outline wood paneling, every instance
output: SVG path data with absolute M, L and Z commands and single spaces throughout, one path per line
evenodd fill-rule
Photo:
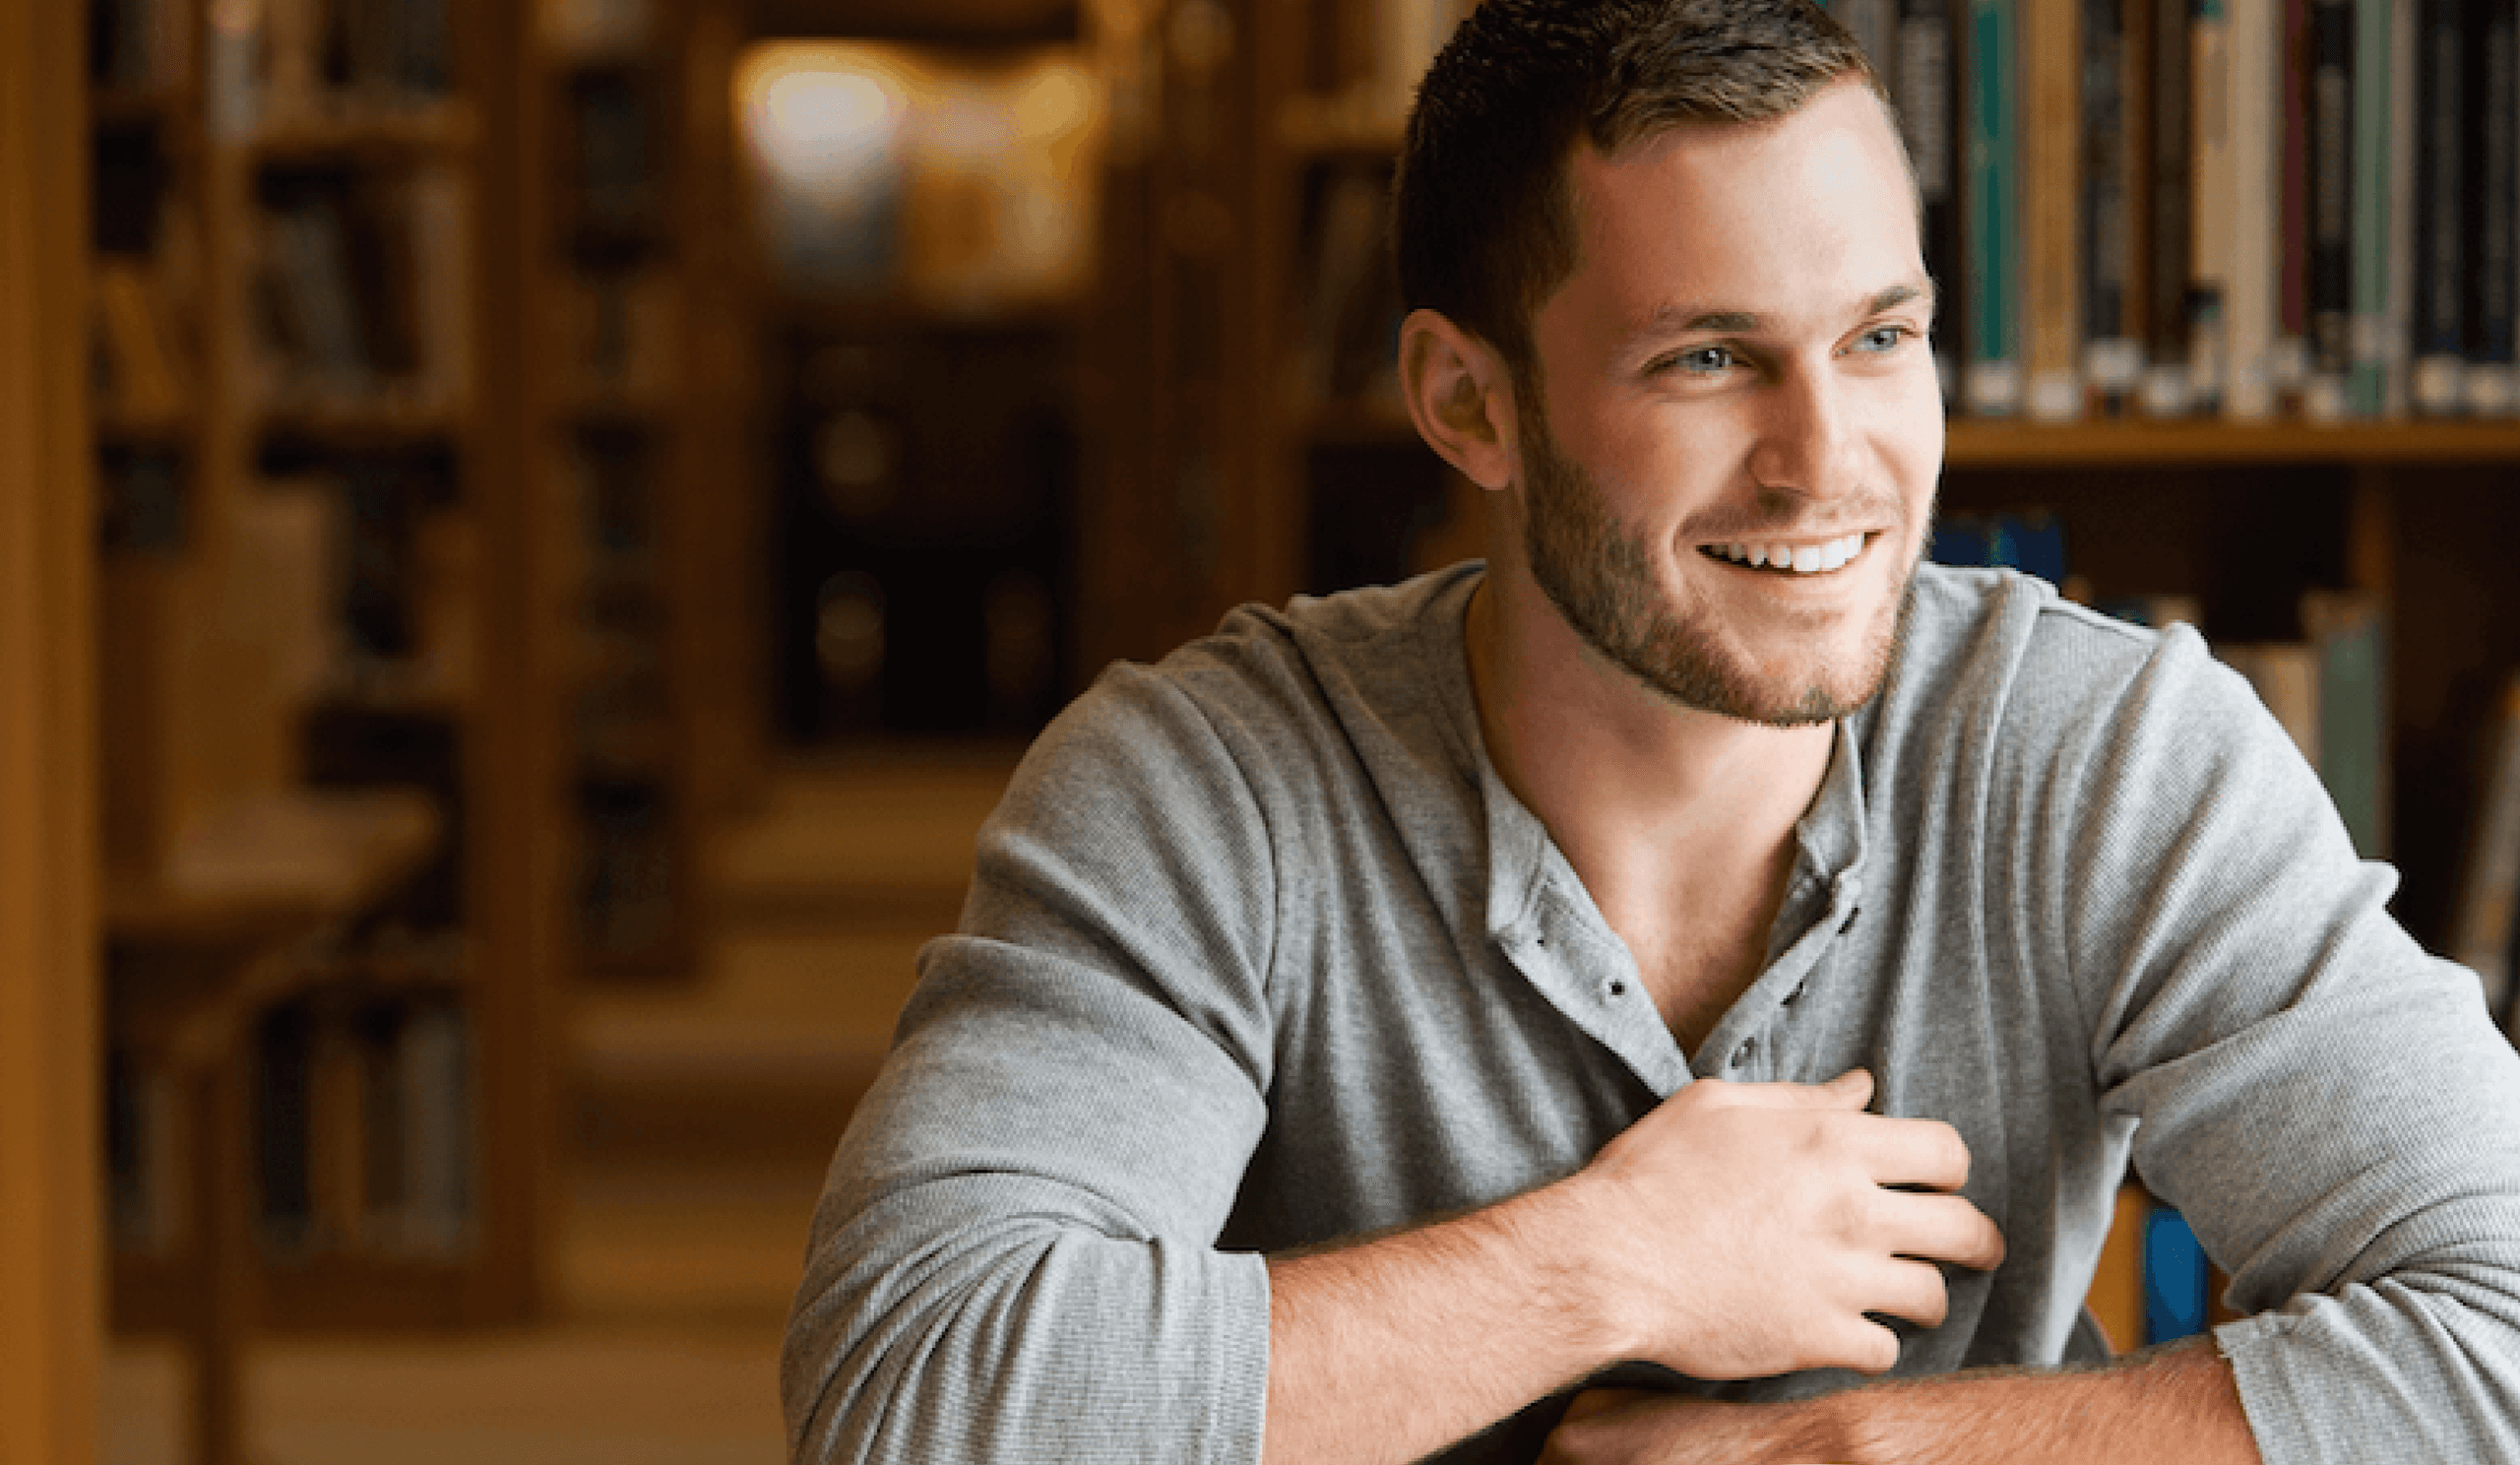
M 87 182 L 79 7 L 50 0 L 0 0 L 0 1460 L 79 1465 L 96 1458 L 95 1384 L 100 1329 L 93 726 L 94 660 L 85 353 Z

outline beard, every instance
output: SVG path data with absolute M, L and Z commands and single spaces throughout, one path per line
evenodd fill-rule
M 1526 559 L 1540 588 L 1584 644 L 1652 691 L 1680 706 L 1766 727 L 1793 728 L 1831 722 L 1855 712 L 1876 695 L 1905 638 L 1914 561 L 1906 566 L 1852 654 L 1775 674 L 1727 650 L 1712 606 L 1675 605 L 1661 592 L 1644 541 L 1614 518 L 1590 471 L 1559 451 L 1538 411 L 1521 414 L 1528 480 L 1524 534 Z M 1755 541 L 1756 531 L 1733 537 Z

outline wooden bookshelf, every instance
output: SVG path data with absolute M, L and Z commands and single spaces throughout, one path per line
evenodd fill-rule
M 693 364 L 710 252 L 689 200 L 717 159 L 697 158 L 689 132 L 695 97 L 727 91 L 693 54 L 700 7 L 689 0 L 660 0 L 636 7 L 542 6 L 534 38 L 525 149 L 544 184 L 529 220 L 540 309 L 536 325 L 537 491 L 546 499 L 569 637 L 570 920 L 575 971 L 588 978 L 696 978 L 706 927 L 700 873 L 703 830 L 720 809 L 706 774 L 705 712 L 727 687 L 710 682 L 711 665 L 742 658 L 715 640 L 706 602 L 741 579 L 709 580 L 713 502 L 741 496 L 723 491 L 729 444 L 712 430 L 719 404 L 699 391 Z
M 103 1320 L 103 1258 L 99 1239 L 100 1151 L 95 1111 L 100 997 L 95 949 L 94 655 L 94 473 L 86 430 L 87 150 L 80 130 L 62 125 L 86 104 L 78 8 L 26 0 L 0 2 L 0 1458 L 87 1465 L 98 1457 L 97 1384 Z
M 544 1291 L 553 1120 L 548 1035 L 566 951 L 550 536 L 524 488 L 532 450 L 525 219 L 541 178 L 495 139 L 517 135 L 526 97 L 524 18 L 501 0 L 406 0 L 349 10 L 297 3 L 96 0 L 95 34 L 120 36 L 75 75 L 104 78 L 88 134 L 102 199 L 97 275 L 126 280 L 119 321 L 100 308 L 108 370 L 87 448 L 104 480 L 98 626 L 102 909 L 112 1053 L 107 1109 L 111 1314 L 116 1327 L 188 1336 L 200 1362 L 193 1453 L 224 1460 L 244 1447 L 233 1354 L 247 1330 L 481 1324 L 532 1316 Z M 391 10 L 411 24 L 327 42 L 305 27 L 371 24 Z
M 1160 53 L 1162 108 L 1117 156 L 1100 307 L 1088 315 L 1094 497 L 1085 507 L 1087 667 L 1114 654 L 1149 658 L 1206 630 L 1232 605 L 1409 574 L 1474 543 L 1471 492 L 1419 444 L 1386 378 L 1393 301 L 1379 280 L 1385 223 L 1372 215 L 1399 149 L 1406 85 L 1377 54 L 1391 12 L 1428 10 L 1419 0 L 1351 7 L 1313 0 L 1290 6 L 1223 5 L 1232 42 L 1204 64 L 1198 47 Z M 2389 750 L 2402 914 L 2421 938 L 2438 940 L 2464 850 L 2471 712 L 2520 660 L 2520 597 L 2490 555 L 2520 516 L 2507 480 L 2520 456 L 2520 418 L 2159 418 L 2132 413 L 2058 423 L 1951 417 L 1941 503 L 1947 514 L 2050 509 L 2065 523 L 2072 569 L 2101 597 L 2168 593 L 2206 606 L 2209 637 L 2245 641 L 2299 638 L 2299 598 L 2314 587 L 2378 595 L 2389 615 Z M 1335 224 L 1362 237 L 1343 252 L 1323 236 Z

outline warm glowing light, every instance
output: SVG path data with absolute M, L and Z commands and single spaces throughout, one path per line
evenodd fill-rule
M 900 61 L 878 47 L 832 44 L 779 43 L 755 49 L 736 80 L 748 138 L 761 161 L 788 187 L 819 194 L 848 194 L 862 185 L 868 173 L 882 169 L 898 147 L 911 104 Z
M 1101 77 L 1071 52 L 1050 50 L 1020 58 L 972 59 L 871 42 L 768 42 L 748 51 L 737 67 L 735 101 L 762 188 L 756 204 L 764 240 L 784 277 L 802 287 L 901 290 L 950 308 L 968 309 L 1072 289 L 1088 268 L 1100 150 L 1108 112 Z

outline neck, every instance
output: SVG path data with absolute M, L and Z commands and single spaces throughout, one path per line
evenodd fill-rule
M 1506 785 L 1544 824 L 1606 912 L 1633 891 L 1686 887 L 1744 893 L 1745 882 L 1772 896 L 1791 867 L 1792 834 L 1825 777 L 1834 742 L 1834 725 L 1769 728 L 1676 705 L 1607 662 L 1579 639 L 1530 580 L 1491 562 L 1491 571 L 1473 599 L 1466 629 L 1473 685 L 1489 759 Z

